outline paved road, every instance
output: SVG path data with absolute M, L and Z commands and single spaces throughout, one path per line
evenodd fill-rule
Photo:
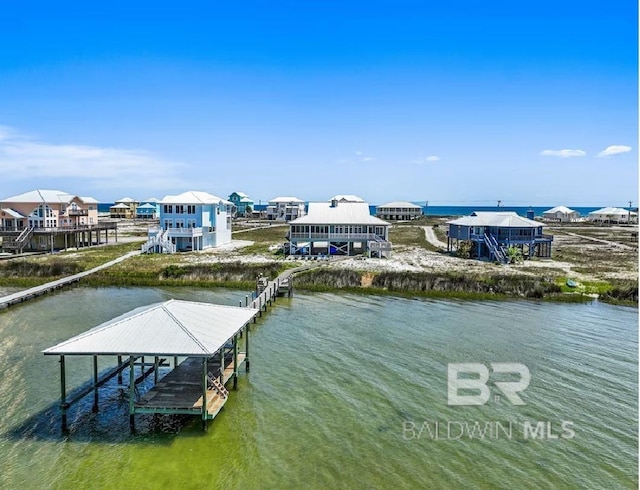
M 447 244 L 439 240 L 434 231 L 432 226 L 423 226 L 424 231 L 426 240 L 433 245 L 437 247 L 442 248 L 446 250 Z

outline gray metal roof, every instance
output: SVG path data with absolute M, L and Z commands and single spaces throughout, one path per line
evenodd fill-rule
M 47 355 L 156 355 L 179 356 L 210 356 L 216 352 L 258 313 L 257 309 L 175 300 L 170 300 L 141 307 L 101 324 L 79 335 L 58 344 L 43 351 Z
M 475 212 L 470 215 L 447 222 L 449 224 L 468 226 L 489 226 L 511 228 L 531 228 L 544 226 L 543 224 L 520 216 L 514 212 L 508 212 Z
M 181 204 L 217 204 L 221 203 L 225 205 L 232 204 L 228 201 L 219 197 L 203 191 L 187 191 L 178 195 L 168 195 L 163 198 L 161 202 L 167 204 L 174 204 L 172 203 Z
M 313 202 L 309 204 L 307 215 L 290 222 L 291 225 L 306 224 L 341 224 L 389 226 L 389 223 L 371 215 L 368 203 L 364 202 L 340 202 L 333 208 L 329 202 Z

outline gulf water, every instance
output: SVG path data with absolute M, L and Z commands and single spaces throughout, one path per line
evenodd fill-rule
M 44 356 L 40 351 L 137 306 L 173 298 L 237 305 L 245 293 L 224 290 L 137 288 L 74 288 L 37 299 L 0 313 L 0 488 L 232 488 L 244 489 L 407 488 L 638 488 L 638 359 L 637 310 L 598 303 L 576 304 L 453 301 L 325 294 L 297 294 L 292 299 L 281 299 L 252 329 L 251 373 L 242 372 L 238 388 L 205 434 L 198 420 L 173 416 L 136 416 L 137 434 L 129 433 L 127 396 L 112 384 L 101 390 L 100 412 L 92 415 L 88 399 L 70 411 L 70 434 L 61 436 L 59 413 L 59 369 L 57 358 Z M 519 393 L 525 405 L 514 405 L 492 382 L 512 379 L 491 373 L 489 401 L 477 406 L 448 405 L 447 370 L 449 363 L 481 364 L 512 363 L 526 366 L 532 376 L 528 387 Z M 91 379 L 91 359 L 67 359 L 68 391 Z

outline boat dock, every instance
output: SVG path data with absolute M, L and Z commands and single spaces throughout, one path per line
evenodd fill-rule
M 0 310 L 11 306 L 48 293 L 55 290 L 76 282 L 89 275 L 98 271 L 109 267 L 141 253 L 140 251 L 133 251 L 106 263 L 89 270 L 53 281 L 5 296 L 0 298 Z

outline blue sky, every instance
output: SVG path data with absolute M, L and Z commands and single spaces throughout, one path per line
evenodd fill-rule
M 0 198 L 37 188 L 52 188 L 109 201 L 128 195 L 141 199 L 192 190 L 204 190 L 223 197 L 238 189 L 263 202 L 278 195 L 294 195 L 306 200 L 325 200 L 335 194 L 357 194 L 374 204 L 399 199 L 444 204 L 492 203 L 499 199 L 513 205 L 623 205 L 638 198 L 638 17 L 636 1 L 440 2 L 418 1 L 267 1 L 185 3 L 139 2 L 24 2 L 3 3 L 0 19 Z

